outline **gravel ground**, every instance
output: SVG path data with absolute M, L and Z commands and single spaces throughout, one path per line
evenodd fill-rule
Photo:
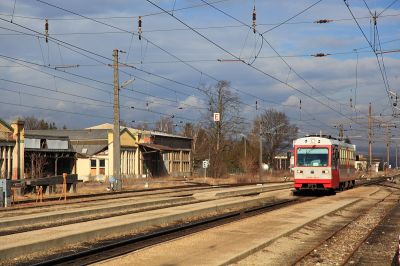
M 398 204 L 399 195 L 391 195 L 384 200 L 378 203 L 363 215 L 352 222 L 342 230 L 337 233 L 331 238 L 320 246 L 312 251 L 311 253 L 298 263 L 298 265 L 343 265 L 352 254 L 358 247 L 369 235 L 392 208 Z M 356 262 L 350 259 L 348 264 L 353 264 Z M 397 239 L 396 234 L 391 237 Z M 389 261 L 387 265 L 391 265 Z
M 400 265 L 394 263 L 397 259 L 398 245 L 399 245 L 398 238 L 400 235 L 400 203 L 398 199 L 400 195 L 397 195 L 397 204 L 376 228 L 350 259 L 347 265 L 389 265 L 391 261 L 393 265 Z
M 345 208 L 315 221 L 297 231 L 286 236 L 281 237 L 261 250 L 234 264 L 235 265 L 324 265 L 342 265 L 346 260 L 358 246 L 380 222 L 385 215 L 397 205 L 400 197 L 399 193 L 393 196 L 391 188 L 381 188 L 374 193 L 351 206 Z M 393 238 L 397 241 L 397 237 L 393 230 L 389 233 L 385 234 L 388 238 L 384 240 L 373 242 L 382 247 L 386 247 L 389 240 L 393 246 Z M 353 197 L 360 193 L 358 189 L 353 190 L 340 193 L 332 197 Z M 359 265 L 359 260 L 355 264 L 355 259 L 351 259 L 349 265 Z M 384 264 L 364 264 L 367 265 L 390 265 L 389 261 Z M 395 254 L 392 250 L 391 257 Z

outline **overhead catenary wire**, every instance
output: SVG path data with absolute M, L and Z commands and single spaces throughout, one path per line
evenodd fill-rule
M 93 52 L 88 51 L 87 49 L 81 48 L 75 45 L 72 45 L 66 42 L 62 42 L 60 45 L 64 47 L 80 54 L 96 61 L 101 63 L 105 65 L 109 65 L 99 60 L 92 57 L 86 55 L 73 49 L 74 48 L 79 50 L 79 49 L 94 55 L 107 59 L 107 57 L 97 54 Z M 136 69 L 140 71 L 144 71 L 146 73 L 150 75 L 153 75 L 158 77 L 163 78 L 172 82 L 183 85 L 184 86 L 191 86 L 168 78 L 166 78 L 161 76 L 150 72 L 139 69 L 133 66 L 128 66 L 135 69 Z M 14 24 L 28 30 L 38 33 L 38 32 L 27 27 L 20 25 L 16 23 L 12 23 Z M 55 41 L 53 39 L 57 40 L 54 42 L 59 41 L 56 39 L 51 37 L 48 38 L 53 41 Z M 192 88 L 199 89 L 201 88 L 194 87 Z M 73 47 L 73 48 L 67 46 L 69 45 Z M 159 112 L 158 112 L 158 114 L 164 114 Z M 122 72 L 125 72 L 121 70 L 119 70 Z M 1 17 L 0 19 L 1 21 Z
M 312 85 L 303 77 L 290 65 L 287 62 L 280 54 L 263 35 L 265 33 L 258 33 L 261 37 L 269 46 L 275 53 L 293 73 L 295 73 L 297 77 L 304 81 L 307 85 L 322 96 L 326 98 L 330 101 L 336 102 L 339 104 L 337 101 L 324 95 L 321 91 L 317 89 Z M 200 0 L 205 3 L 206 3 L 211 7 L 215 9 L 225 15 L 229 17 L 243 25 L 250 28 L 251 26 L 240 20 L 220 9 L 211 4 L 208 4 L 208 2 L 204 0 Z M 316 5 L 317 4 L 321 2 L 322 1 L 318 1 L 296 14 L 296 16 L 299 15 L 310 9 Z M 260 53 L 262 46 L 261 46 L 259 51 L 258 54 Z M 250 64 L 254 63 L 254 61 L 253 60 Z M 294 16 L 290 18 L 294 18 L 295 16 Z M 324 56 L 328 54 L 323 54 Z M 289 21 L 290 19 L 289 20 L 285 20 L 285 21 Z M 313 56 L 317 56 L 315 55 L 310 55 Z M 316 54 L 319 55 L 321 54 Z
M 36 0 L 42 3 L 53 7 L 73 14 L 93 21 L 109 27 L 123 31 L 128 33 L 135 34 L 135 33 L 115 26 L 99 21 L 77 13 L 55 5 L 46 2 L 41 0 Z M 142 38 L 146 40 L 154 46 L 166 53 L 172 57 L 178 60 L 192 69 L 200 73 L 202 73 L 208 77 L 216 81 L 220 81 L 219 80 L 189 64 L 184 62 L 183 60 L 151 41 L 144 37 Z M 103 59 L 112 60 L 112 59 L 106 57 L 98 54 L 87 49 L 78 47 L 78 46 L 59 40 L 53 37 L 52 38 L 48 37 L 54 41 L 63 43 L 61 45 L 68 45 L 72 46 L 67 49 L 73 49 L 71 48 L 79 49 L 87 53 L 98 56 Z M 27 30 L 30 30 L 38 34 L 42 34 L 25 26 L 16 23 L 12 23 L 23 28 Z M 232 88 L 235 90 L 244 93 L 248 94 L 250 93 L 243 92 L 236 88 Z M 143 71 L 144 70 L 131 66 L 133 68 L 139 71 Z M 182 82 L 173 81 L 178 84 L 183 85 Z M 162 76 L 152 73 L 150 74 L 160 77 Z M 1 18 L 0 19 L 7 22 L 10 22 L 6 20 Z M 193 87 L 198 90 L 201 88 Z M 94 59 L 99 62 L 101 61 Z M 170 78 L 169 81 L 172 81 Z M 165 77 L 162 78 L 166 79 Z
M 80 14 L 76 12 L 45 2 L 47 1 L 39 0 L 35 0 L 39 2 L 70 13 L 96 22 L 122 31 L 133 34 L 133 32 L 128 31 L 112 25 L 105 23 L 102 22 Z M 198 72 L 202 73 L 208 77 L 216 81 L 219 81 L 216 78 L 208 74 L 201 71 L 192 65 L 188 64 L 178 57 L 153 42 L 149 41 L 151 40 L 145 39 L 149 42 L 154 46 L 176 59 L 178 60 L 192 69 Z M 244 94 L 251 95 L 251 94 L 248 93 L 233 87 L 234 90 Z M 169 13 L 164 9 L 162 9 L 162 11 L 170 15 L 172 14 L 170 13 Z M 264 74 L 271 76 L 270 74 L 264 72 Z M 256 98 L 260 98 L 259 97 L 252 95 L 252 96 Z M 152 4 L 155 5 L 151 1 L 147 1 Z M 194 29 L 190 27 L 191 31 L 192 30 Z M 260 99 L 264 101 L 266 100 L 262 99 Z M 204 37 L 206 36 L 201 35 Z M 187 26 L 189 25 L 184 25 Z
M 118 29 L 122 31 L 129 32 L 130 34 L 130 31 L 127 31 L 109 24 L 98 21 L 82 15 L 75 12 L 46 2 L 41 0 L 37 0 L 37 1 L 62 10 L 76 15 L 79 16 L 89 19 L 104 25 L 110 26 L 110 27 Z M 180 59 L 174 55 L 167 51 L 161 47 L 151 42 L 152 44 L 153 45 L 165 52 L 169 55 L 175 58 L 176 58 L 183 63 L 193 69 L 197 71 L 199 71 L 199 70 L 191 65 L 184 62 Z M 209 77 L 215 80 L 218 80 L 213 77 L 209 75 L 205 74 Z M 236 90 L 240 92 L 242 92 L 243 91 L 236 89 L 238 88 L 233 88 Z M 165 8 L 164 10 L 163 8 L 163 12 L 166 12 Z M 269 74 L 267 73 L 263 72 L 265 73 L 263 74 Z M 167 14 L 171 15 L 170 13 Z M 150 2 L 152 1 L 147 1 Z
M 266 32 L 258 34 L 261 36 L 262 40 L 266 42 L 270 47 L 277 55 L 286 65 L 291 71 L 292 71 L 301 79 L 314 90 L 331 101 L 336 101 L 332 99 L 323 94 L 300 75 L 299 75 L 297 71 L 294 70 L 292 66 L 290 66 L 287 62 L 277 51 L 265 38 L 263 35 Z M 227 16 L 233 19 L 243 25 L 247 27 L 251 27 L 251 26 L 227 13 L 211 4 L 210 5 L 207 1 L 201 0 L 202 2 L 207 4 L 211 7 L 217 10 Z M 275 27 L 269 30 L 270 31 L 280 26 L 294 18 L 310 9 L 321 1 L 318 1 L 306 8 L 290 18 L 279 24 Z M 250 65 L 254 63 L 255 60 L 260 53 L 262 48 L 262 45 L 261 45 L 258 53 L 250 64 Z M 255 33 L 257 32 L 253 26 L 254 32 Z M 310 56 L 314 56 L 316 55 L 312 55 Z
M 250 64 L 245 64 L 247 65 L 251 68 L 264 75 L 278 82 L 283 84 L 292 89 L 310 98 L 324 106 L 325 106 L 333 111 L 350 120 L 354 120 L 350 117 L 347 117 L 347 116 L 328 105 L 327 105 L 320 100 L 302 91 L 290 84 L 286 83 L 280 79 Z M 239 58 L 235 55 L 229 51 L 227 49 L 216 43 L 207 37 L 205 35 L 194 29 L 189 25 L 180 19 L 175 16 L 172 16 L 173 18 L 182 24 L 189 28 L 198 35 L 200 36 L 229 55 L 233 57 L 232 58 L 236 59 L 240 61 L 240 58 Z M 162 10 L 168 14 L 164 9 L 150 0 L 145 0 L 157 8 L 161 10 Z M 356 121 L 353 122 L 357 123 Z
M 389 88 L 385 69 L 384 69 L 378 56 L 378 54 L 374 46 L 371 42 L 367 37 L 356 18 L 350 7 L 349 3 L 345 0 L 344 1 L 344 2 L 348 10 L 356 24 L 359 29 L 374 53 L 378 63 L 378 65 L 384 85 L 388 99 L 390 105 L 391 105 L 389 92 Z M 372 12 L 366 2 L 364 1 L 365 4 L 370 14 L 373 16 Z M 395 113 L 394 108 L 395 107 L 391 106 L 393 114 Z M 377 30 L 377 25 L 375 28 L 374 26 L 374 31 Z M 382 59 L 383 61 L 383 56 Z
M 78 94 L 71 93 L 54 89 L 47 88 L 40 86 L 25 83 L 11 80 L 2 78 L 0 78 L 0 81 L 3 81 L 20 85 L 34 88 L 46 91 L 49 91 L 66 95 L 83 99 L 86 99 L 91 101 L 98 102 L 106 104 L 110 104 L 110 102 L 85 96 Z M 132 106 L 124 105 L 120 105 L 122 109 L 123 108 L 133 109 L 162 115 L 167 116 L 171 116 L 171 114 L 160 112 L 143 108 L 137 107 L 132 108 Z M 189 121 L 196 121 L 196 120 L 178 115 L 175 115 L 176 118 L 178 118 Z M 135 100 L 143 100 L 141 99 L 135 98 L 137 99 Z
M 397 0 L 392 1 L 386 8 L 384 8 L 377 16 L 379 17 L 387 10 L 393 5 L 397 2 L 399 1 Z
M 169 55 L 173 57 L 178 59 L 181 63 L 183 61 L 177 57 L 169 52 L 162 48 L 157 45 L 155 46 L 157 47 L 168 54 Z M 197 71 L 199 71 L 199 70 L 190 65 L 186 64 L 187 65 L 193 69 Z M 204 73 L 207 76 L 216 80 L 218 80 L 211 76 Z M 250 95 L 249 93 L 238 90 L 239 91 L 245 94 Z M 81 15 L 80 15 L 75 12 L 71 11 L 71 13 L 76 14 L 79 16 L 83 16 Z M 39 0 L 38 0 L 39 2 L 46 3 L 46 2 Z M 52 6 L 57 8 L 59 7 L 49 4 Z M 61 9 L 65 11 L 67 11 L 66 9 L 60 8 Z M 256 99 L 260 97 L 252 96 L 256 98 Z M 268 73 L 264 73 L 264 74 L 269 75 Z M 260 99 L 264 101 L 266 100 L 262 99 Z M 115 27 L 111 25 L 111 27 Z M 233 89 L 237 90 L 236 88 Z M 119 29 L 122 30 L 124 29 Z M 202 73 L 204 72 L 199 72 Z M 89 17 L 88 19 L 90 19 Z M 103 22 L 102 24 L 104 24 Z M 129 32 L 128 30 L 127 32 Z

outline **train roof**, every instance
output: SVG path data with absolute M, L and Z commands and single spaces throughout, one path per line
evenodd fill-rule
M 300 138 L 297 139 L 293 141 L 293 145 L 336 145 L 356 150 L 356 146 L 352 144 L 344 143 L 346 142 L 331 137 L 329 136 L 317 136 L 311 135 L 313 136 L 308 136 Z

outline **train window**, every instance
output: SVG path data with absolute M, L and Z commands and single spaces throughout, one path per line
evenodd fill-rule
M 298 148 L 297 151 L 297 166 L 328 166 L 328 159 L 329 157 L 327 148 Z

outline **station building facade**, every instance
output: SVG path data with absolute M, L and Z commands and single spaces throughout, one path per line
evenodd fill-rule
M 79 179 L 84 181 L 95 180 L 102 181 L 113 174 L 113 124 L 103 124 L 88 128 L 77 130 L 24 130 L 23 121 L 18 121 L 9 125 L 0 119 L 0 178 L 8 178 L 19 179 L 58 175 L 62 173 L 77 174 Z M 191 139 L 177 135 L 160 132 L 121 127 L 120 133 L 121 153 L 121 176 L 126 177 L 188 176 L 192 175 L 191 150 Z

